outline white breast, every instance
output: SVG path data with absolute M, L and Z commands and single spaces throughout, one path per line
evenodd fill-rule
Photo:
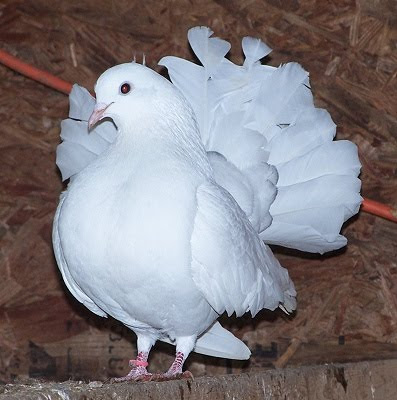
M 71 186 L 61 210 L 59 231 L 63 250 L 70 273 L 82 290 L 108 313 L 119 319 L 121 314 L 126 313 L 135 319 L 157 328 L 189 330 L 194 329 L 185 320 L 191 321 L 192 317 L 205 329 L 208 325 L 208 320 L 216 316 L 192 281 L 190 266 L 191 260 L 190 240 L 196 211 L 195 187 L 203 177 L 193 175 L 192 169 L 184 168 L 176 158 L 161 157 L 162 162 L 153 151 L 149 158 L 142 154 L 131 155 L 127 164 L 124 158 L 104 157 L 96 161 L 78 175 Z M 100 171 L 110 171 L 105 175 Z

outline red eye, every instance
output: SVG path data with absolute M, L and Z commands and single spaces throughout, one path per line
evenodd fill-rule
M 128 94 L 130 92 L 131 88 L 130 84 L 128 83 L 124 83 L 120 86 L 120 90 L 121 94 Z

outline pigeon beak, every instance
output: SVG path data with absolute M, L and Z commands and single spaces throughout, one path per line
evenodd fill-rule
M 88 126 L 89 130 L 91 130 L 95 124 L 106 116 L 105 113 L 109 106 L 113 104 L 113 102 L 109 104 L 100 103 L 96 103 L 95 107 L 88 121 Z

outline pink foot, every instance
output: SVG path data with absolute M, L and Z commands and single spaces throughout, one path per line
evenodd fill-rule
M 188 380 L 192 380 L 194 379 L 193 374 L 189 371 L 185 371 L 180 373 L 170 374 L 168 372 L 161 374 L 153 374 L 151 377 L 150 381 L 162 382 L 164 381 L 177 380 L 184 379 Z
M 137 368 L 133 368 L 127 375 L 123 377 L 117 378 L 113 378 L 110 383 L 116 383 L 129 381 L 133 381 L 137 382 L 142 381 L 149 381 L 151 380 L 153 375 L 147 372 L 146 369 L 141 370 Z
M 133 367 L 129 373 L 125 376 L 120 378 L 113 378 L 112 381 L 113 383 L 129 381 L 147 381 L 151 380 L 153 375 L 147 372 L 147 368 L 148 364 L 146 360 L 147 360 L 147 354 L 139 353 L 136 360 L 130 360 L 129 363 L 130 366 Z
M 156 381 L 164 381 L 182 379 L 193 379 L 193 374 L 189 371 L 182 372 L 182 368 L 185 358 L 184 354 L 181 352 L 177 352 L 176 357 L 173 363 L 167 372 L 162 374 L 157 374 L 153 375 L 151 380 Z

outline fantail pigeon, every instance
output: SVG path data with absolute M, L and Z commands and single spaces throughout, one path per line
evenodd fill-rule
M 70 96 L 70 118 L 62 122 L 61 143 L 57 150 L 57 162 L 64 180 L 70 178 L 67 189 L 61 196 L 54 222 L 53 240 L 56 259 L 66 285 L 75 297 L 93 312 L 101 316 L 111 315 L 136 333 L 138 354 L 128 375 L 120 380 L 144 380 L 154 378 L 146 369 L 149 350 L 158 339 L 176 344 L 176 358 L 167 372 L 156 377 L 164 379 L 180 376 L 185 359 L 192 350 L 203 354 L 234 359 L 247 359 L 251 355 L 247 346 L 216 322 L 222 313 L 241 315 L 249 311 L 253 316 L 262 309 L 293 311 L 296 306 L 294 285 L 265 242 L 319 253 L 343 247 L 347 240 L 339 234 L 342 223 L 358 211 L 361 202 L 359 173 L 360 167 L 356 146 L 348 141 L 333 141 L 335 125 L 326 111 L 314 107 L 307 73 L 295 62 L 277 68 L 261 65 L 259 61 L 271 50 L 257 38 L 243 38 L 244 65 L 238 66 L 224 58 L 230 47 L 228 42 L 211 37 L 212 31 L 205 27 L 195 27 L 188 32 L 190 45 L 203 66 L 174 57 L 164 57 L 159 64 L 166 66 L 173 83 L 145 66 L 134 62 L 112 67 L 101 75 L 95 86 L 96 100 L 84 89 L 75 85 Z

